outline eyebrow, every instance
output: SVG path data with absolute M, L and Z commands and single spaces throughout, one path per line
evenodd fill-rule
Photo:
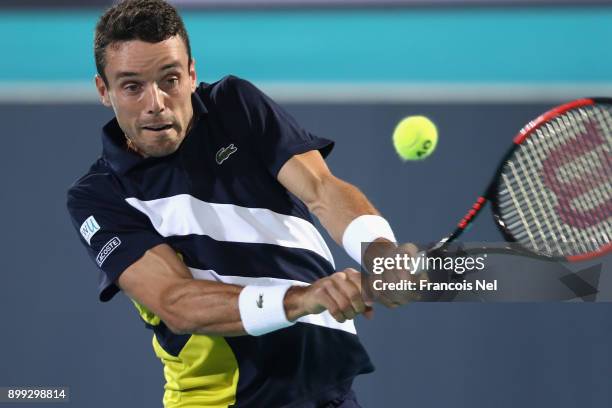
M 128 77 L 136 77 L 140 75 L 139 73 L 127 71 L 122 71 L 124 72 L 120 72 L 115 76 L 116 80 L 117 80 Z M 160 71 L 165 71 L 171 69 L 180 67 L 180 65 L 177 61 L 173 63 L 167 64 L 162 67 Z
M 180 67 L 180 63 L 179 62 L 175 62 L 173 63 L 172 63 L 165 65 L 160 69 L 163 71 L 168 70 L 173 68 L 177 68 Z
M 141 75 L 135 72 L 120 72 L 115 76 L 116 80 L 118 80 L 125 77 L 133 77 Z

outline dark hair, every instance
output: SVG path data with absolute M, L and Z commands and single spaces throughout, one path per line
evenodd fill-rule
M 106 48 L 113 43 L 134 40 L 139 40 L 151 43 L 157 43 L 176 35 L 183 39 L 187 49 L 189 63 L 191 63 L 191 50 L 188 36 L 181 17 L 173 6 L 162 0 L 127 0 L 114 5 L 101 16 L 96 26 L 94 45 L 94 53 L 97 72 L 108 85 L 104 72 L 106 64 L 105 55 Z

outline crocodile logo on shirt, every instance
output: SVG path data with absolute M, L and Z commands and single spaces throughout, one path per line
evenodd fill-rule
M 236 152 L 238 150 L 233 143 L 228 146 L 220 149 L 216 154 L 216 160 L 217 164 L 221 165 L 223 162 L 229 158 L 229 156 Z
M 259 308 L 263 308 L 263 294 L 259 294 L 259 298 L 256 302 L 257 307 Z

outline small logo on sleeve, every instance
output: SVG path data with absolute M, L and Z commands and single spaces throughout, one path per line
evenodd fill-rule
M 256 302 L 257 307 L 259 308 L 263 308 L 263 294 L 259 294 L 259 298 Z
M 99 231 L 100 227 L 96 220 L 95 220 L 94 216 L 89 216 L 83 223 L 80 228 L 80 232 L 83 237 L 90 246 L 91 244 L 91 239 L 95 233 Z
M 104 262 L 107 258 L 114 250 L 120 246 L 121 242 L 118 237 L 113 237 L 107 242 L 98 254 L 96 258 L 96 263 L 101 267 Z
M 234 153 L 238 150 L 233 143 L 228 146 L 224 148 L 221 148 L 216 154 L 216 163 L 220 165 Z

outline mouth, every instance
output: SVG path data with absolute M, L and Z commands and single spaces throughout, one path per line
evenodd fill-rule
M 168 130 L 172 128 L 172 124 L 170 123 L 161 123 L 159 124 L 153 124 L 141 127 L 143 128 L 143 129 L 156 132 L 159 132 Z

